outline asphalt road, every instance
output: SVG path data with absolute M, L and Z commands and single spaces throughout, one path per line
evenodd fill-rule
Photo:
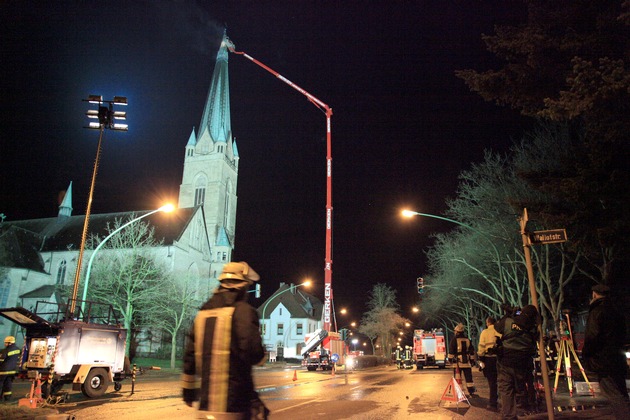
M 318 419 L 322 417 L 329 419 L 403 419 L 416 418 L 445 419 L 460 418 L 489 420 L 499 418 L 498 414 L 485 410 L 488 393 L 487 383 L 479 372 L 473 372 L 478 397 L 469 399 L 470 406 L 465 402 L 459 403 L 440 401 L 452 375 L 452 370 L 427 369 L 423 370 L 398 370 L 394 367 L 388 366 L 349 372 L 308 372 L 298 367 L 277 365 L 255 369 L 255 381 L 261 397 L 272 413 L 272 419 Z M 27 410 L 26 417 L 4 417 L 13 418 L 33 419 L 38 415 L 57 413 L 65 415 L 57 418 L 73 418 L 81 420 L 130 419 L 146 420 L 194 418 L 195 410 L 182 403 L 178 372 L 160 371 L 150 371 L 138 377 L 131 394 L 131 381 L 123 381 L 123 388 L 117 393 L 111 387 L 103 398 L 87 399 L 79 392 L 64 388 L 70 393 L 67 402 L 54 406 Z M 607 411 L 560 412 L 556 417 L 587 415 L 588 418 L 606 418 Z M 17 383 L 14 392 L 16 396 L 23 395 L 29 391 L 29 383 Z M 13 402 L 11 407 L 17 409 L 17 403 Z M 539 415 L 531 418 L 547 418 Z

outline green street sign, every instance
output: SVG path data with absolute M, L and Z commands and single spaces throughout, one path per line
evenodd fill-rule
M 531 244 L 542 244 L 561 243 L 567 241 L 566 230 L 564 229 L 554 229 L 556 230 L 535 231 L 529 234 L 529 237 Z

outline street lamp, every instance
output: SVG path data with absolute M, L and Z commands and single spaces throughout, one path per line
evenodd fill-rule
M 307 287 L 311 285 L 311 280 L 307 280 L 302 283 L 297 285 L 292 285 L 286 289 L 279 292 L 271 296 L 267 301 L 263 307 L 262 314 L 262 319 L 264 324 L 265 314 L 266 308 L 271 301 L 277 297 L 291 290 L 295 287 L 296 288 L 301 286 L 305 286 Z M 266 332 L 267 328 L 266 327 L 264 332 L 263 337 L 266 336 Z
M 114 111 L 113 106 L 118 105 L 127 106 L 127 97 L 115 96 L 113 100 L 109 101 L 104 101 L 102 95 L 89 95 L 87 99 L 83 99 L 84 102 L 88 102 L 92 104 L 97 104 L 98 109 L 94 110 L 89 110 L 85 113 L 89 119 L 98 119 L 98 122 L 90 122 L 87 128 L 97 129 L 100 131 L 90 188 L 80 246 L 75 275 L 72 297 L 68 315 L 72 318 L 76 307 L 76 301 L 78 290 L 82 261 L 86 242 L 96 177 L 98 170 L 101 155 L 103 135 L 105 128 L 116 131 L 128 131 L 128 124 L 123 124 L 115 123 L 116 120 L 126 120 L 126 112 L 118 111 Z M 103 106 L 103 104 L 108 104 L 108 106 Z
M 102 240 L 94 250 L 89 260 L 86 273 L 84 286 L 83 291 L 81 309 L 82 314 L 85 308 L 85 302 L 87 297 L 87 293 L 89 282 L 91 272 L 92 264 L 97 253 L 106 242 L 113 236 L 117 233 L 121 231 L 128 226 L 140 220 L 158 212 L 170 212 L 174 210 L 174 206 L 172 204 L 168 204 L 156 209 L 151 211 L 143 215 L 133 219 L 129 221 L 113 231 L 106 237 Z
M 356 346 L 359 341 L 358 339 L 353 339 L 352 341 L 353 347 L 353 351 L 356 351 Z
M 433 218 L 453 223 L 477 233 L 487 240 L 492 247 L 495 252 L 497 259 L 497 264 L 499 272 L 499 278 L 501 289 L 501 296 L 502 300 L 505 296 L 504 291 L 504 286 L 500 254 L 496 246 L 493 242 L 488 235 L 473 227 L 469 225 L 462 222 L 441 216 L 430 214 L 417 212 L 405 209 L 401 212 L 403 217 L 410 218 L 416 216 L 421 216 Z

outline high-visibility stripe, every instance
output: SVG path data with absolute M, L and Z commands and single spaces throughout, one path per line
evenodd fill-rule
M 10 356 L 20 354 L 21 350 L 17 349 L 10 351 L 7 353 L 7 356 Z
M 181 377 L 181 381 L 183 389 L 199 389 L 200 385 L 200 380 L 194 375 L 182 374 Z
M 206 393 L 208 407 L 199 407 L 204 410 L 223 412 L 227 411 L 227 403 L 229 380 L 231 333 L 232 317 L 235 307 L 226 307 L 200 311 L 195 322 L 195 354 L 197 373 L 201 378 L 201 391 Z M 205 333 L 210 330 L 214 332 L 211 336 Z

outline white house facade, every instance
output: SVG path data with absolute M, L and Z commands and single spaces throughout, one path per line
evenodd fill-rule
M 258 308 L 260 319 L 263 344 L 273 360 L 274 356 L 278 360 L 289 358 L 302 359 L 301 350 L 304 346 L 306 336 L 321 328 L 321 324 L 323 305 L 319 299 L 301 289 L 293 284 L 280 283 L 278 290 Z

